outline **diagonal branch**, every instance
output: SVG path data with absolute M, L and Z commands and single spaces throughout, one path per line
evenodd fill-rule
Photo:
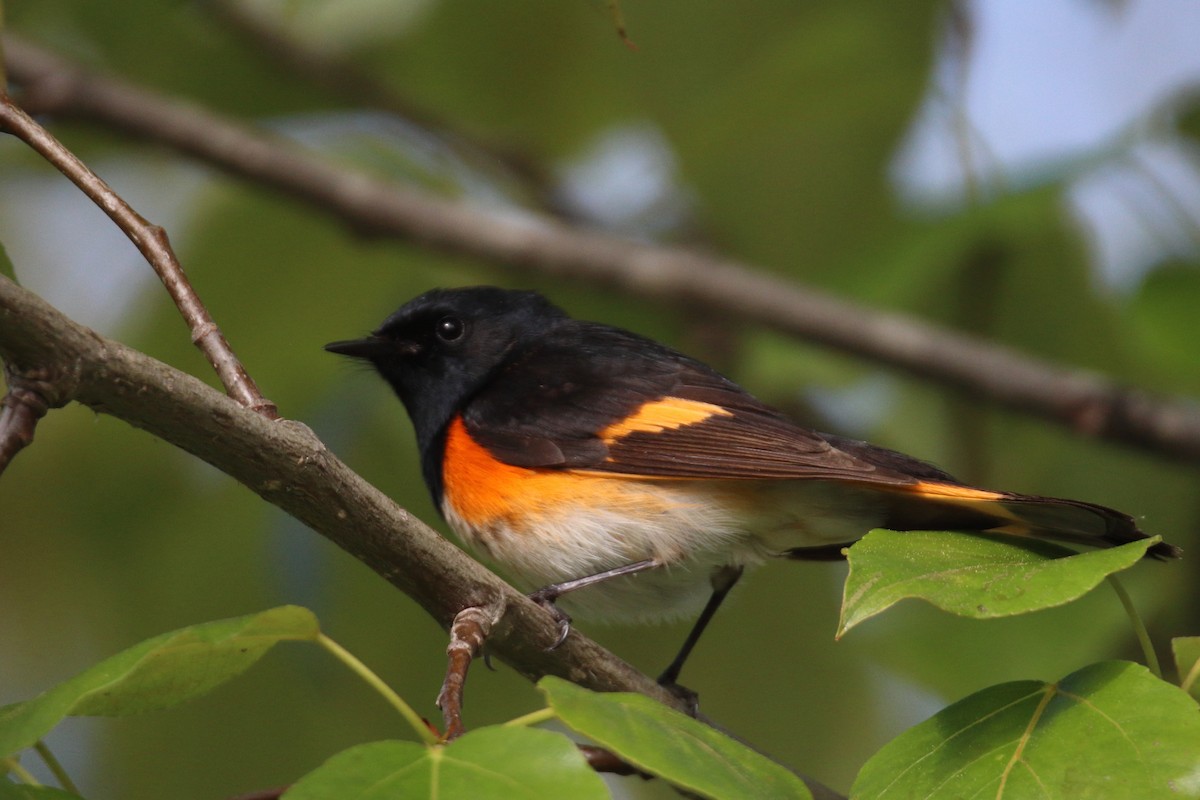
M 176 257 L 164 229 L 147 221 L 77 157 L 5 95 L 0 94 L 0 129 L 18 137 L 58 169 L 111 218 L 145 257 L 161 280 L 190 328 L 193 342 L 205 355 L 229 394 L 244 405 L 272 419 L 278 416 L 275 406 L 263 396 L 244 368 L 190 283 Z
M 534 273 L 579 279 L 619 288 L 642 297 L 687 304 L 757 323 L 948 386 L 988 402 L 1060 424 L 1079 434 L 1117 442 L 1177 460 L 1200 462 L 1200 408 L 1194 402 L 1151 395 L 1091 372 L 1060 366 L 904 315 L 873 310 L 773 277 L 748 265 L 677 248 L 636 243 L 531 215 L 497 214 L 430 197 L 330 163 L 286 141 L 207 111 L 110 78 L 98 76 L 10 35 L 4 42 L 11 76 L 25 85 L 27 106 L 38 111 L 91 120 L 176 149 L 231 173 L 290 195 L 366 234 L 384 235 Z

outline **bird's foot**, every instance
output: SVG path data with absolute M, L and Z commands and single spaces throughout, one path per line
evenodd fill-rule
M 558 630 L 558 636 L 548 650 L 554 650 L 561 646 L 569 636 L 571 629 L 571 617 L 556 606 L 556 601 L 561 593 L 556 587 L 552 586 L 535 591 L 528 595 L 529 599 L 541 606 L 551 617 L 556 623 Z
M 699 697 L 698 693 L 676 682 L 673 677 L 664 674 L 657 679 L 657 684 L 683 703 L 685 712 L 690 716 L 695 717 L 699 712 Z

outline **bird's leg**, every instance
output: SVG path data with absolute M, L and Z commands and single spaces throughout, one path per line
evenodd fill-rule
M 711 579 L 713 591 L 708 601 L 682 645 L 677 655 L 657 679 L 658 684 L 669 690 L 689 703 L 694 709 L 698 700 L 696 693 L 676 683 L 684 664 L 709 623 L 726 597 L 743 573 L 743 567 L 739 566 L 726 565 L 715 571 Z
M 555 643 L 548 649 L 552 650 L 562 645 L 570 633 L 571 617 L 559 609 L 555 604 L 558 598 L 565 594 L 621 576 L 634 574 L 659 567 L 663 564 L 658 559 L 645 559 L 590 575 L 547 586 L 531 593 L 528 598 L 544 608 L 554 619 L 560 631 Z

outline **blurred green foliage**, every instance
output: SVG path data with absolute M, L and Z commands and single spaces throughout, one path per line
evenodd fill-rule
M 556 174 L 613 131 L 648 125 L 667 141 L 687 212 L 663 238 L 702 246 L 871 305 L 919 314 L 1035 354 L 1169 393 L 1200 392 L 1200 281 L 1194 256 L 1151 270 L 1127 297 L 1102 288 L 1089 263 L 1087 238 L 1063 209 L 1068 168 L 972 207 L 917 212 L 902 206 L 890 177 L 891 162 L 930 85 L 944 5 L 933 2 L 623 3 L 636 53 L 622 45 L 601 2 L 413 2 L 407 16 L 366 0 L 345 6 L 356 24 L 315 31 L 302 25 L 321 3 L 260 3 L 304 35 L 463 134 L 503 144 Z M 944 390 L 769 333 L 662 308 L 583 285 L 521 275 L 397 242 L 366 239 L 288 198 L 214 174 L 170 233 L 197 288 L 249 370 L 285 416 L 309 423 L 345 461 L 424 520 L 435 522 L 403 412 L 379 381 L 320 351 L 324 342 L 361 334 L 401 302 L 432 286 L 487 282 L 543 289 L 574 312 L 661 337 L 715 363 L 806 422 L 901 448 L 955 471 L 980 469 L 993 487 L 1099 501 L 1142 517 L 1146 529 L 1184 547 L 1197 540 L 1196 467 L 1080 438 L 1043 423 L 984 408 L 964 417 Z M 112 419 L 75 407 L 52 413 L 0 482 L 0 704 L 26 698 L 140 639 L 196 622 L 297 602 L 433 719 L 445 636 L 418 608 L 358 563 L 205 465 Z M 921 606 L 901 607 L 833 642 L 843 565 L 779 563 L 747 579 L 718 618 L 682 677 L 722 726 L 788 764 L 843 790 L 881 744 L 953 700 L 1001 680 L 1054 679 L 1099 659 L 1137 655 L 1117 599 L 1101 591 L 1067 607 L 1015 619 L 969 622 Z M 516 179 L 464 167 L 456 150 L 287 73 L 204 2 L 40 0 L 10 5 L 8 27 L 97 68 L 302 138 L 336 157 L 467 199 L 526 196 Z M 345 746 L 398 735 L 395 717 L 358 683 L 298 647 L 194 705 L 153 717 L 67 725 L 49 739 L 78 781 L 96 797 L 215 798 L 291 781 Z M 148 282 L 127 291 L 135 300 L 108 333 L 209 381 L 210 372 L 162 292 Z M 1194 564 L 1137 566 L 1126 579 L 1158 638 L 1200 630 Z M 170 180 L 177 174 L 159 148 L 79 123 L 53 129 L 121 191 L 123 170 L 133 159 Z M 534 688 L 504 668 L 471 673 L 467 725 L 500 721 L 538 706 Z M 688 625 L 581 628 L 652 675 L 672 654 Z M 882 392 L 881 413 L 849 424 L 822 416 L 806 387 L 851 392 L 868 384 Z M 0 159 L 48 181 L 62 180 L 8 145 Z M 23 282 L 47 265 L 13 256 Z M 46 215 L 44 237 L 70 222 Z

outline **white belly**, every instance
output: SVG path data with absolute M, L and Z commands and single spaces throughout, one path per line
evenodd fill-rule
M 559 604 L 566 612 L 584 618 L 629 621 L 653 621 L 695 615 L 711 594 L 710 576 L 721 566 L 753 567 L 790 548 L 851 541 L 871 528 L 869 520 L 857 519 L 859 508 L 828 494 L 828 485 L 792 481 L 773 485 L 750 501 L 738 483 L 717 484 L 697 481 L 658 481 L 597 477 L 610 483 L 603 506 L 557 500 L 552 508 L 496 517 L 485 525 L 467 525 L 448 495 L 443 502 L 445 518 L 468 545 L 483 551 L 509 570 L 526 591 L 585 576 L 646 559 L 657 559 L 664 567 L 616 578 L 564 595 Z

